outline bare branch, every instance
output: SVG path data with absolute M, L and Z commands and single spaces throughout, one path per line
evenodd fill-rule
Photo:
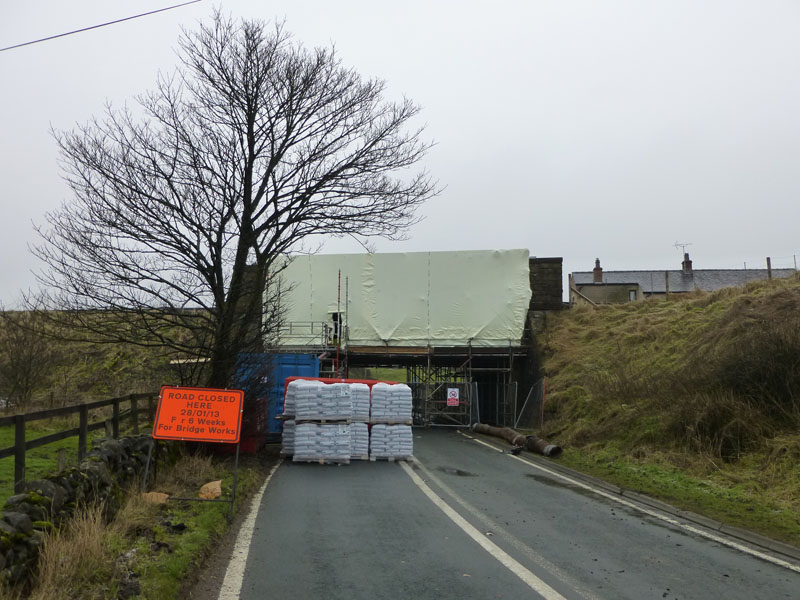
M 432 145 L 422 140 L 422 129 L 409 127 L 420 109 L 407 98 L 398 103 L 384 101 L 384 81 L 364 78 L 342 64 L 333 48 L 308 49 L 293 40 L 281 23 L 271 26 L 259 21 L 234 21 L 215 11 L 212 21 L 182 35 L 179 44 L 182 64 L 171 76 L 160 76 L 153 90 L 138 97 L 139 113 L 107 107 L 106 115 L 72 131 L 53 133 L 60 150 L 64 177 L 73 192 L 70 201 L 48 216 L 35 252 L 48 267 L 38 276 L 47 291 L 35 299 L 80 333 L 63 333 L 103 341 L 124 341 L 145 345 L 159 345 L 208 362 L 207 382 L 227 385 L 238 353 L 261 347 L 273 330 L 280 311 L 265 294 L 265 280 L 277 268 L 279 256 L 300 247 L 310 234 L 348 235 L 364 241 L 375 235 L 399 240 L 416 220 L 416 209 L 439 191 L 428 173 L 411 171 Z

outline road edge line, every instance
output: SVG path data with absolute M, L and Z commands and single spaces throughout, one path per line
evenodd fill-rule
M 422 492 L 452 521 L 463 531 L 493 557 L 537 593 L 547 600 L 565 600 L 567 599 L 491 541 L 464 518 L 431 489 L 413 470 L 407 463 L 400 461 L 400 465 Z
M 251 501 L 250 510 L 245 520 L 240 527 L 218 596 L 218 600 L 238 600 L 240 596 L 248 554 L 253 535 L 256 520 L 262 498 L 272 477 L 283 462 L 282 457 L 271 469 L 264 482 Z
M 782 559 L 749 547 L 727 538 L 722 537 L 711 532 L 677 520 L 661 509 L 650 508 L 626 500 L 621 495 L 606 491 L 567 475 L 562 474 L 555 470 L 545 467 L 525 458 L 510 454 L 484 441 L 462 433 L 468 439 L 508 456 L 534 468 L 612 500 L 618 503 L 705 538 L 795 572 L 800 574 L 800 566 L 794 564 Z

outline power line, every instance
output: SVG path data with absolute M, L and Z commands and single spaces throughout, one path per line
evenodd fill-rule
M 184 6 L 196 3 L 203 0 L 190 0 L 190 1 L 144 13 L 116 20 L 63 33 L 3 48 L 0 48 L 0 52 L 38 43 L 82 32 L 142 17 Z

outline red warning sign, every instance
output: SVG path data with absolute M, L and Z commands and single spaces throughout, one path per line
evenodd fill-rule
M 206 388 L 163 386 L 160 393 L 153 430 L 153 438 L 160 439 L 184 440 L 225 443 L 239 443 L 244 392 L 240 390 L 229 390 Z
M 447 406 L 452 406 L 454 407 L 459 406 L 459 388 L 447 388 Z

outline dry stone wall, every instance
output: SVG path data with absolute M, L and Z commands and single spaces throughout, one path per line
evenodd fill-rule
M 13 583 L 21 582 L 32 572 L 36 565 L 44 533 L 74 513 L 80 507 L 100 502 L 105 509 L 107 518 L 111 519 L 120 507 L 125 486 L 143 475 L 152 438 L 148 435 L 98 441 L 78 465 L 55 475 L 27 482 L 25 492 L 10 497 L 5 503 L 0 514 L 0 579 Z

